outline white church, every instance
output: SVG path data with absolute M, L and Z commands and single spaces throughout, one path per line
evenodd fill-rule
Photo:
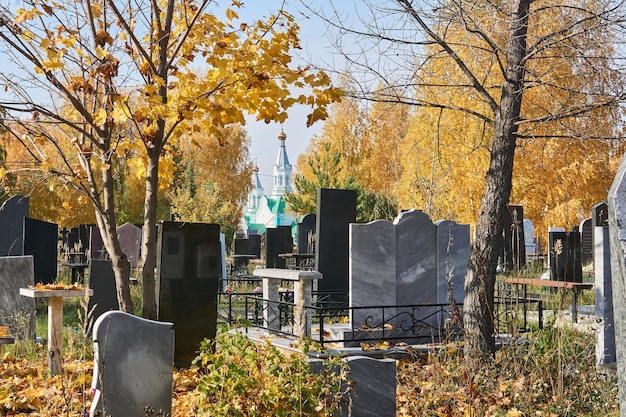
M 258 169 L 253 176 L 253 182 L 254 186 L 248 197 L 248 202 L 244 214 L 244 219 L 247 229 L 247 234 L 263 234 L 266 229 L 279 226 L 289 226 L 294 227 L 296 223 L 295 219 L 285 211 L 285 206 L 284 196 L 286 192 L 294 192 L 291 186 L 292 166 L 289 162 L 285 144 L 287 136 L 283 131 L 278 135 L 279 145 L 278 154 L 273 169 L 273 187 L 270 195 L 264 195 L 264 189 L 258 176 Z

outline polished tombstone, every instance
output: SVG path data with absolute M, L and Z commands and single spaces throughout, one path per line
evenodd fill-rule
M 615 328 L 612 291 L 611 256 L 610 249 L 608 221 L 599 221 L 593 228 L 592 234 L 594 242 L 593 250 L 594 260 L 595 313 L 598 324 L 596 332 L 596 366 L 600 369 L 607 367 L 614 367 L 616 362 L 616 351 Z M 602 215 L 596 211 L 603 210 L 606 212 L 606 203 L 595 205 L 592 209 L 592 218 L 597 218 Z
M 93 290 L 93 296 L 89 298 L 88 309 L 91 314 L 91 318 L 95 320 L 107 311 L 118 310 L 119 306 L 114 272 L 112 266 L 112 262 L 109 260 L 90 259 L 89 264 L 89 269 L 88 282 L 89 288 Z
M 394 336 L 404 337 L 408 330 L 414 336 L 433 338 L 431 331 L 411 328 L 411 324 L 416 320 L 440 329 L 442 323 L 437 313 L 437 307 L 428 305 L 440 304 L 447 308 L 451 302 L 448 291 L 449 285 L 456 304 L 462 305 L 464 297 L 464 280 L 470 255 L 469 226 L 446 220 L 433 224 L 428 215 L 420 211 L 412 210 L 400 214 L 393 224 L 383 219 L 366 224 L 350 224 L 350 305 L 352 309 L 352 327 L 383 328 L 386 323 L 395 327 Z M 402 307 L 422 305 L 416 308 Z M 355 339 L 363 335 L 355 334 Z M 386 308 L 371 308 L 377 306 Z
M 593 248 L 594 244 L 593 237 L 593 223 L 591 218 L 587 218 L 580 223 L 579 230 L 581 234 L 581 259 L 582 265 L 588 265 L 594 261 L 593 254 Z
M 20 288 L 26 288 L 35 285 L 34 274 L 34 263 L 33 256 L 29 255 L 27 256 L 16 256 L 0 257 L 0 325 L 8 325 L 12 334 L 22 339 L 33 339 L 35 335 L 35 300 L 31 298 L 20 297 Z
M 454 298 L 454 302 L 459 305 L 462 305 L 464 298 L 464 287 L 465 277 L 469 261 L 471 249 L 470 240 L 470 224 L 461 224 L 448 220 L 440 220 L 435 223 L 437 231 L 437 304 L 448 304 L 452 302 L 450 295 Z M 452 288 L 449 293 L 449 286 Z
M 392 359 L 377 359 L 361 356 L 351 356 L 344 359 L 348 367 L 346 375 L 347 380 L 343 384 L 341 392 L 347 391 L 349 398 L 348 404 L 343 404 L 339 416 L 344 417 L 396 417 L 396 361 Z M 320 373 L 324 370 L 326 365 L 318 358 L 309 360 L 312 372 Z
M 33 255 L 34 261 L 34 273 L 35 281 L 45 284 L 50 284 L 56 281 L 57 277 L 57 254 L 58 226 L 52 223 L 25 217 L 23 231 L 23 255 Z
M 387 220 L 378 220 L 367 224 L 350 224 L 349 245 L 349 305 L 357 308 L 352 311 L 352 321 L 359 326 L 363 324 L 373 328 L 381 326 L 384 320 L 388 320 L 396 315 L 395 308 L 391 307 L 397 305 L 396 280 L 396 234 L 395 226 Z M 359 309 L 366 306 L 391 306 L 383 311 L 376 309 Z
M 94 372 L 92 386 L 94 397 L 90 411 L 90 416 L 122 416 L 126 417 L 167 416 L 171 415 L 173 381 L 174 335 L 172 324 L 143 319 L 124 312 L 115 311 L 105 313 L 96 321 L 93 332 L 94 344 Z
M 349 283 L 349 225 L 356 222 L 357 190 L 328 189 L 320 188 L 318 192 L 318 204 L 316 230 L 315 268 L 325 277 L 318 284 L 318 292 L 329 294 L 329 300 L 343 304 L 347 303 L 347 295 Z
M 93 259 L 97 259 L 102 260 L 108 258 L 103 239 L 99 229 L 97 225 L 90 225 L 89 228 L 89 238 L 88 255 L 85 260 Z
M 316 214 L 305 214 L 297 225 L 297 254 L 315 254 L 315 248 L 316 238 L 315 238 L 317 218 Z
M 254 259 L 260 259 L 261 257 L 261 235 L 249 235 L 248 238 L 249 251 L 248 254 L 253 256 Z
M 4 202 L 0 208 L 0 240 L 0 256 L 21 256 L 23 248 L 23 219 L 29 215 L 29 197 L 22 195 L 15 195 Z
M 158 229 L 157 262 L 158 320 L 173 322 L 177 337 L 175 347 L 175 360 L 177 364 L 189 364 L 195 357 L 202 339 L 215 337 L 217 322 L 217 297 L 219 282 L 221 260 L 220 227 L 216 224 L 171 222 L 161 222 Z
M 141 228 L 131 223 L 125 223 L 117 228 L 118 237 L 122 251 L 127 257 L 131 267 L 137 268 L 140 257 L 140 248 L 142 236 L 141 237 L 142 230 Z
M 266 268 L 286 268 L 285 260 L 277 255 L 293 252 L 293 241 L 291 233 L 291 227 L 287 226 L 279 226 L 274 228 L 267 228 L 262 239 L 262 252 L 265 262 Z
M 555 231 L 549 231 L 548 235 L 548 239 L 550 254 L 550 275 L 552 280 L 560 281 L 575 282 L 582 283 L 582 277 L 581 236 L 576 227 L 575 230 L 569 232 Z
M 608 217 L 610 248 L 610 257 L 612 281 L 612 292 L 615 329 L 616 351 L 620 411 L 623 417 L 626 413 L 626 343 L 622 343 L 626 338 L 626 157 L 623 158 L 608 195 Z M 602 218 L 597 218 L 593 225 L 603 224 Z
M 537 247 L 535 239 L 535 228 L 533 222 L 529 219 L 524 219 L 523 223 L 524 233 L 525 246 L 526 262 L 536 262 L 538 254 Z
M 525 266 L 526 257 L 525 252 L 525 242 L 523 222 L 523 206 L 508 206 L 508 210 L 504 212 L 502 255 L 502 264 L 506 271 L 519 270 Z
M 396 233 L 396 301 L 398 305 L 409 305 L 435 303 L 437 299 L 437 228 L 426 213 L 416 210 L 411 210 L 399 214 L 394 222 Z

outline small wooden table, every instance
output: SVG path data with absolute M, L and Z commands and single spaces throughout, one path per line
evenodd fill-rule
M 525 299 L 527 295 L 527 285 L 531 285 L 558 288 L 563 288 L 573 292 L 572 309 L 572 319 L 575 324 L 577 322 L 578 304 L 578 295 L 581 291 L 593 288 L 593 283 L 582 283 L 562 281 L 547 280 L 526 278 L 507 278 L 503 282 L 510 284 L 522 285 L 523 297 Z
M 93 295 L 93 289 L 46 290 L 48 289 L 20 288 L 20 295 L 32 298 L 48 298 L 48 365 L 49 369 L 54 376 L 62 373 L 62 332 L 63 326 L 62 322 L 63 312 L 63 297 L 84 297 Z

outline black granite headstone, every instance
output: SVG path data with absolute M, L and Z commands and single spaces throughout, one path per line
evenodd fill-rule
M 597 226 L 608 227 L 608 206 L 606 202 L 602 202 L 597 204 L 592 207 L 592 226 L 595 227 Z
M 584 266 L 593 262 L 593 248 L 594 244 L 593 239 L 593 229 L 592 222 L 591 218 L 587 218 L 581 222 L 580 228 L 581 236 L 581 261 Z
M 22 195 L 15 195 L 4 202 L 0 208 L 0 240 L 0 256 L 18 256 L 22 255 L 23 245 L 23 219 L 29 215 L 29 197 Z
M 119 306 L 114 273 L 112 266 L 112 262 L 109 260 L 90 259 L 89 264 L 89 273 L 88 282 L 89 286 L 93 291 L 93 295 L 89 298 L 88 311 L 93 311 L 92 319 L 95 320 L 105 312 L 113 310 L 118 310 Z
M 255 259 L 260 259 L 261 257 L 261 235 L 249 235 L 248 240 L 248 247 L 249 249 L 248 254 L 253 255 Z
M 315 254 L 315 238 L 317 217 L 316 214 L 306 214 L 297 225 L 297 254 Z
M 249 255 L 249 240 L 246 238 L 235 238 L 233 243 L 234 247 L 234 254 L 237 255 Z
M 508 210 L 505 211 L 505 215 L 503 227 L 503 242 L 502 249 L 503 265 L 507 272 L 520 269 L 525 266 L 526 253 L 525 252 L 525 243 L 523 221 L 523 206 L 508 206 Z
M 357 190 L 318 189 L 318 205 L 316 231 L 317 245 L 315 255 L 315 263 L 317 271 L 321 272 L 324 278 L 318 281 L 318 292 L 327 293 L 335 300 L 347 302 L 349 275 L 349 223 L 356 223 Z
M 33 255 L 34 261 L 34 274 L 35 282 L 40 282 L 44 284 L 50 284 L 56 281 L 57 277 L 57 252 L 58 230 L 57 224 L 47 222 L 26 217 L 25 216 L 23 224 L 24 235 L 23 238 L 23 255 Z
M 576 226 L 572 232 L 564 232 L 552 231 L 548 233 L 550 256 L 550 274 L 551 280 L 582 283 L 582 267 L 581 244 L 581 237 Z
M 175 362 L 179 364 L 189 364 L 195 357 L 202 339 L 215 337 L 217 325 L 217 297 L 221 264 L 220 228 L 218 224 L 167 222 L 161 222 L 158 229 L 157 248 L 157 268 L 158 320 L 173 322 L 175 331 Z
M 291 226 L 279 226 L 274 228 L 267 228 L 262 238 L 262 253 L 264 257 L 266 268 L 279 268 L 283 269 L 286 267 L 286 263 L 285 259 L 278 256 L 279 254 L 292 253 L 293 251 L 293 240 L 291 234 Z

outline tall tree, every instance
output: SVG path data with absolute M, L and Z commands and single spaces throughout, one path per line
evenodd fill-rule
M 284 121 L 291 106 L 298 103 L 311 105 L 310 122 L 326 117 L 326 105 L 338 99 L 339 91 L 329 86 L 329 77 L 323 72 L 293 66 L 290 51 L 299 47 L 298 28 L 292 16 L 282 11 L 266 19 L 250 23 L 238 21 L 237 9 L 243 4 L 234 0 L 222 19 L 209 12 L 210 0 L 183 0 L 143 1 L 123 3 L 114 0 L 58 1 L 24 0 L 20 9 L 0 5 L 0 56 L 16 65 L 18 70 L 3 72 L 2 79 L 7 92 L 0 101 L 0 108 L 6 111 L 7 126 L 14 139 L 22 143 L 38 163 L 36 168 L 58 176 L 69 186 L 86 195 L 93 205 L 98 225 L 114 268 L 121 310 L 132 311 L 126 260 L 118 241 L 116 230 L 116 203 L 114 197 L 114 155 L 131 149 L 143 158 L 145 169 L 144 223 L 141 254 L 142 262 L 143 316 L 156 318 L 155 278 L 157 199 L 162 160 L 174 151 L 175 140 L 185 131 L 203 131 L 207 140 L 224 140 L 219 129 L 231 123 L 244 123 L 244 113 L 256 114 L 258 119 Z M 293 84 L 306 92 L 294 98 L 288 88 Z
M 394 8 L 368 4 L 369 20 L 364 19 L 364 8 L 359 11 L 360 20 L 350 27 L 342 22 L 352 21 L 344 16 L 322 16 L 340 35 L 339 45 L 357 45 L 362 54 L 346 51 L 350 74 L 354 75 L 354 89 L 345 94 L 356 98 L 404 103 L 415 107 L 439 109 L 445 113 L 472 116 L 484 130 L 470 129 L 467 134 L 460 133 L 459 141 L 474 142 L 487 149 L 489 156 L 482 195 L 478 210 L 473 248 L 465 284 L 464 321 L 466 359 L 471 362 L 492 357 L 495 349 L 493 309 L 497 262 L 501 240 L 504 215 L 512 190 L 515 152 L 518 141 L 558 136 L 563 138 L 598 139 L 595 131 L 584 130 L 584 124 L 600 126 L 602 118 L 611 117 L 609 127 L 598 136 L 609 138 L 620 137 L 618 109 L 626 95 L 621 77 L 621 66 L 613 43 L 625 39 L 621 23 L 626 10 L 622 2 L 574 1 L 559 3 L 536 0 L 515 0 L 491 3 L 482 1 L 425 3 L 409 0 L 393 0 Z M 446 70 L 431 77 L 427 66 L 438 62 Z M 573 62 L 576 69 L 569 74 L 561 70 Z M 485 131 L 488 135 L 480 137 L 470 136 L 477 131 Z M 540 96 L 549 97 L 542 102 L 531 99 Z

